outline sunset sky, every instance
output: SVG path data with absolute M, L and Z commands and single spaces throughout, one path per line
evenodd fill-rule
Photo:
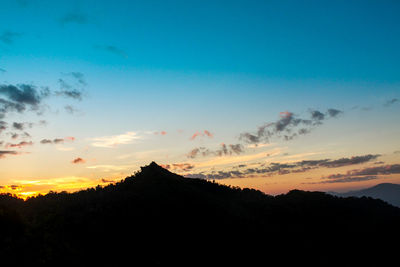
M 259 189 L 269 194 L 284 193 L 292 189 L 331 191 L 346 191 L 366 187 L 385 182 L 400 183 L 400 1 L 120 1 L 100 1 L 0 0 L 0 192 L 9 192 L 23 197 L 50 191 L 72 191 L 121 180 L 153 161 L 172 171 L 185 176 L 214 180 L 219 183 Z

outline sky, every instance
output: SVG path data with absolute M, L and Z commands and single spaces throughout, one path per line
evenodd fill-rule
M 256 188 L 268 194 L 282 194 L 294 189 L 344 192 L 387 182 L 400 184 L 400 15 L 400 2 L 392 1 L 100 1 L 0 0 L 2 22 L 0 26 L 0 191 L 24 197 L 55 191 L 74 191 L 115 182 L 133 174 L 153 161 L 171 171 L 189 178 L 206 179 L 233 186 Z

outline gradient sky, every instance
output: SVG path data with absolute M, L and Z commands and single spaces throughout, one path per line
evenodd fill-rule
M 14 193 L 21 196 L 65 190 L 70 191 L 117 181 L 137 171 L 140 167 L 154 161 L 174 172 L 190 177 L 198 177 L 236 186 L 256 188 L 270 194 L 284 193 L 292 189 L 345 191 L 385 182 L 400 183 L 400 1 L 82 1 L 0 0 L 0 155 L 0 191 Z

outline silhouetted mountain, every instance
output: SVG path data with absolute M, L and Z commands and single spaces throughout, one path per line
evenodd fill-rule
M 287 194 L 273 197 L 256 190 L 230 187 L 199 179 L 189 179 L 169 172 L 153 162 L 132 176 L 120 182 L 102 187 L 91 188 L 75 193 L 53 193 L 31 198 L 24 202 L 9 195 L 3 195 L 0 199 L 0 224 L 3 233 L 0 237 L 0 255 L 2 260 L 32 265 L 82 265 L 111 264 L 115 266 L 126 264 L 139 266 L 177 264 L 181 265 L 240 264 L 248 266 L 256 263 L 271 264 L 275 261 L 282 263 L 336 263 L 349 262 L 360 263 L 368 254 L 368 261 L 375 257 L 381 261 L 389 258 L 395 248 L 391 244 L 400 237 L 400 209 L 371 198 L 342 198 L 319 192 L 292 191 Z M 380 258 L 381 252 L 385 252 L 385 258 Z
M 387 202 L 392 205 L 399 207 L 400 207 L 400 184 L 383 183 L 372 187 L 356 191 L 351 191 L 344 193 L 329 192 L 331 193 L 338 196 L 347 197 L 369 197 L 377 199 L 380 199 Z

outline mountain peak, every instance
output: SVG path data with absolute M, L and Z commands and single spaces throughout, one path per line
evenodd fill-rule
M 167 171 L 167 170 L 156 163 L 157 162 L 152 161 L 149 165 L 141 167 L 141 172 L 163 172 Z

